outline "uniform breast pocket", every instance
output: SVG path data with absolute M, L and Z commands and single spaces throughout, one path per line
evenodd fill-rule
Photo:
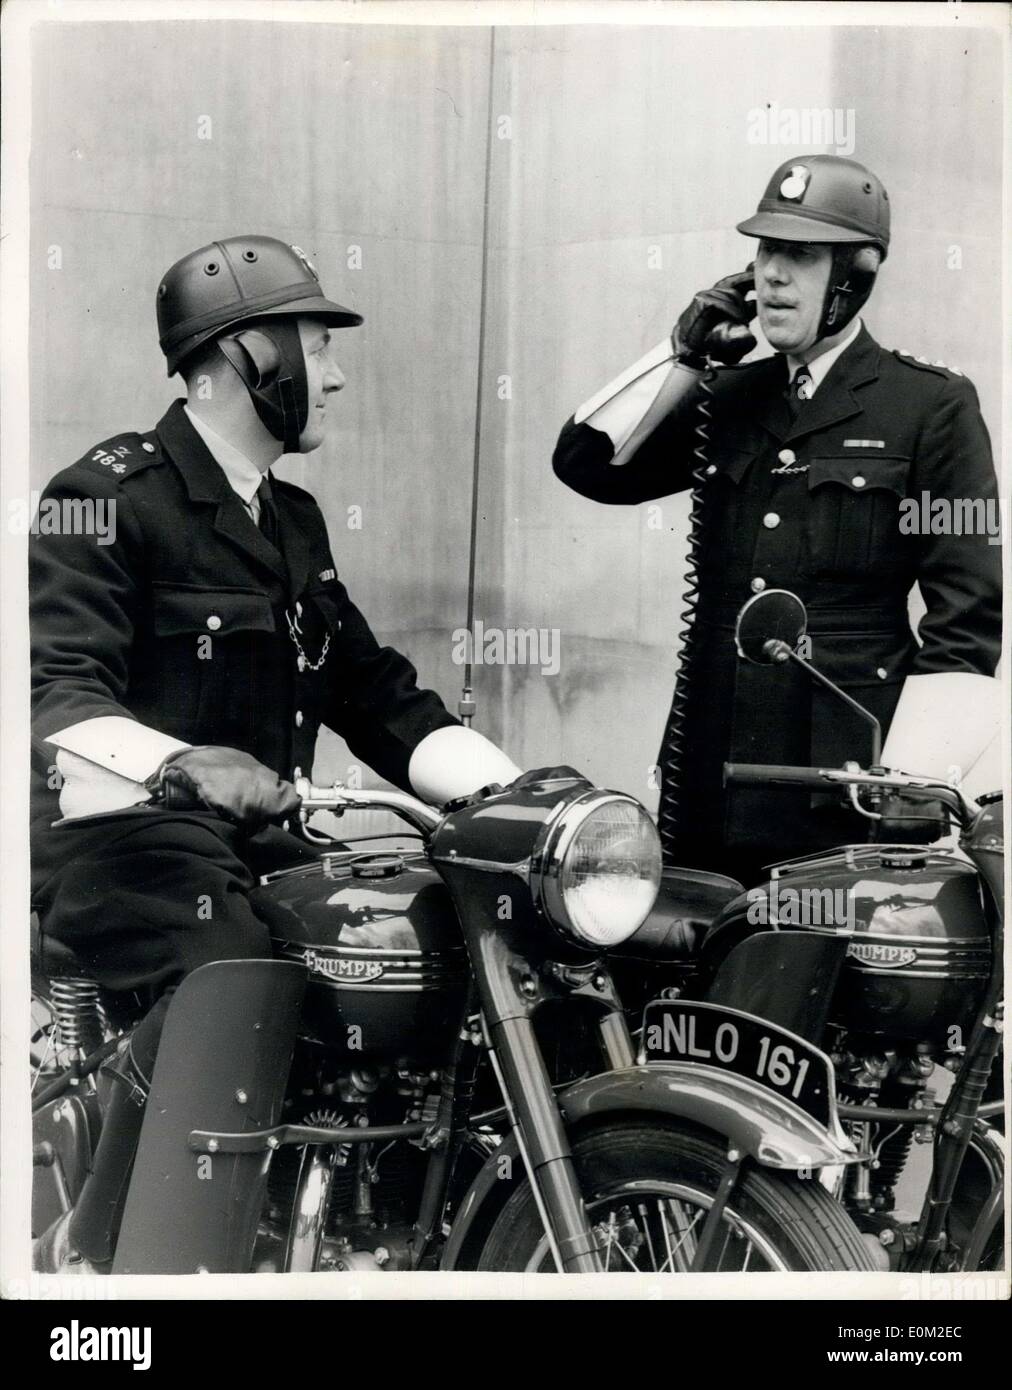
M 897 456 L 824 456 L 812 458 L 807 474 L 808 500 L 806 571 L 816 577 L 859 578 L 870 573 L 887 574 L 903 569 L 904 548 L 899 526 L 899 504 L 905 495 L 911 459 Z
M 246 733 L 256 701 L 257 673 L 264 660 L 263 647 L 277 627 L 269 597 L 265 592 L 248 589 L 213 589 L 200 587 L 157 585 L 153 594 L 153 618 L 159 702 L 165 706 L 168 721 L 204 742 Z

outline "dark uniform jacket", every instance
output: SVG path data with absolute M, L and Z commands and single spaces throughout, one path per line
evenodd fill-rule
M 787 394 L 787 362 L 781 355 L 717 372 L 713 384 L 712 417 L 699 503 L 698 594 L 680 797 L 694 826 L 695 847 L 752 843 L 773 853 L 819 848 L 796 792 L 723 792 L 720 770 L 723 759 L 835 766 L 850 758 L 869 762 L 869 728 L 795 669 L 752 667 L 736 659 L 733 643 L 734 614 L 753 593 L 776 587 L 793 590 L 807 603 L 813 663 L 877 715 L 886 733 L 907 674 L 958 671 L 993 674 L 1001 650 L 1001 549 L 984 534 L 903 534 L 900 502 L 945 499 L 995 500 L 997 493 L 989 442 L 973 386 L 957 372 L 881 348 L 863 327 L 794 418 Z M 565 424 L 553 460 L 557 477 L 586 497 L 606 503 L 641 503 L 692 487 L 700 412 L 692 407 L 664 421 L 623 467 L 613 467 L 611 439 L 586 424 Z M 916 581 L 927 606 L 916 641 L 908 621 L 907 596 Z
M 259 531 L 177 401 L 151 433 L 115 436 L 54 477 L 42 498 L 114 503 L 115 539 L 106 546 L 83 534 L 38 535 L 31 543 L 30 582 L 33 655 L 33 742 L 37 763 L 33 785 L 33 818 L 44 824 L 58 817 L 58 795 L 45 776 L 46 736 L 95 716 L 124 715 L 185 742 L 241 748 L 288 780 L 298 768 L 310 775 L 318 727 L 323 722 L 346 739 L 354 754 L 390 781 L 406 789 L 408 762 L 416 745 L 434 729 L 456 722 L 435 693 L 418 688 L 412 663 L 390 647 L 381 647 L 337 576 L 322 513 L 310 494 L 284 481 L 273 482 L 282 554 Z

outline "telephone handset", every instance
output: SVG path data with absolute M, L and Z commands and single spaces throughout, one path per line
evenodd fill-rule
M 757 311 L 756 289 L 754 273 L 755 262 L 751 261 L 742 271 L 730 277 L 729 280 L 732 286 L 742 299 L 750 321 L 756 317 Z

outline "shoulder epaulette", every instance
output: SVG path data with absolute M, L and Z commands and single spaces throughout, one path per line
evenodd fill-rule
M 964 374 L 957 368 L 949 366 L 940 360 L 931 361 L 924 356 L 916 356 L 904 349 L 892 349 L 893 355 L 900 361 L 909 366 L 922 369 L 944 377 L 953 376 L 960 377 Z
M 144 435 L 135 432 L 126 432 L 109 438 L 91 449 L 76 462 L 92 471 L 111 474 L 118 478 L 137 472 L 141 469 L 162 461 L 161 449 L 155 433 Z

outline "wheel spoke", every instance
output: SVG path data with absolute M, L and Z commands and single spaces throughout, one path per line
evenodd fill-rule
M 648 1212 L 645 1204 L 641 1202 L 638 1206 L 638 1211 L 642 1220 L 644 1233 L 649 1253 L 652 1271 L 658 1272 L 657 1260 L 650 1232 L 650 1225 Z
M 702 1208 L 698 1209 L 692 1220 L 687 1222 L 684 1204 L 679 1201 L 673 1201 L 668 1204 L 674 1209 L 675 1224 L 681 1236 L 674 1250 L 674 1257 L 677 1257 L 677 1267 L 680 1272 L 689 1272 L 696 1249 L 696 1242 L 694 1237 L 695 1227 L 704 1214 Z M 687 1251 L 682 1250 L 688 1241 Z
M 605 1272 L 610 1272 L 610 1265 L 611 1251 L 613 1246 L 627 1263 L 633 1272 L 639 1272 L 639 1268 L 622 1244 L 617 1215 L 614 1211 L 609 1211 L 607 1221 L 603 1227 L 606 1237 L 605 1256 Z M 602 1230 L 600 1224 L 597 1229 Z

